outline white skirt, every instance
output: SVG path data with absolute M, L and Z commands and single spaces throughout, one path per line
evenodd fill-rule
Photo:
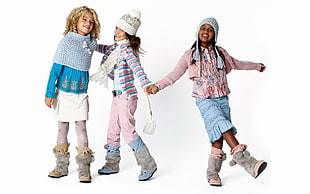
M 66 122 L 88 120 L 89 105 L 87 93 L 76 94 L 72 93 L 65 92 L 58 90 L 57 92 L 57 96 L 55 100 L 55 102 L 53 106 L 54 114 L 54 118 L 58 121 Z

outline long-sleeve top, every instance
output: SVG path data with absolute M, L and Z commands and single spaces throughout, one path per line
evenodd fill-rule
M 192 95 L 193 97 L 204 98 L 213 98 L 225 96 L 229 94 L 230 92 L 227 81 L 226 74 L 230 73 L 232 69 L 243 70 L 255 70 L 260 71 L 261 67 L 261 63 L 256 63 L 245 61 L 241 61 L 234 58 L 229 55 L 226 50 L 221 47 L 217 47 L 221 56 L 224 60 L 225 66 L 223 69 L 219 69 L 216 67 L 216 63 L 214 51 L 210 48 L 206 49 L 203 49 L 203 56 L 206 56 L 205 60 L 199 61 L 192 63 L 193 58 L 192 54 L 194 49 L 187 50 L 183 55 L 173 70 L 165 77 L 161 80 L 156 83 L 159 87 L 160 91 L 161 90 L 168 86 L 174 84 L 188 69 L 189 77 L 194 83 Z
M 129 96 L 136 95 L 137 95 L 137 91 L 135 86 L 134 83 L 134 75 L 138 78 L 141 84 L 142 88 L 143 88 L 148 85 L 152 83 L 151 82 L 147 77 L 147 76 L 142 67 L 138 57 L 131 47 L 130 47 L 129 43 L 125 43 L 121 45 L 120 49 L 120 53 L 118 57 L 117 64 L 119 75 L 120 80 L 120 84 L 122 88 L 123 93 Z M 95 50 L 99 52 L 100 53 L 104 54 L 101 63 L 102 65 L 117 46 L 116 44 L 111 45 L 107 45 L 97 44 Z M 114 80 L 114 75 L 115 71 L 113 69 L 108 75 L 108 77 Z
M 86 93 L 87 91 L 89 80 L 89 75 L 88 71 L 81 71 L 67 66 L 54 63 L 51 70 L 48 82 L 45 97 L 55 98 L 56 88 L 62 91 L 66 92 L 79 94 L 80 93 Z

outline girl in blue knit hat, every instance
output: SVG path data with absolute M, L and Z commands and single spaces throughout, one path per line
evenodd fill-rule
M 199 25 L 196 34 L 196 41 L 190 49 L 185 52 L 172 72 L 155 84 L 147 87 L 145 91 L 149 94 L 154 94 L 168 86 L 174 84 L 188 69 L 189 77 L 193 82 L 193 87 L 192 96 L 196 99 L 196 103 L 205 124 L 205 128 L 209 137 L 211 145 L 211 153 L 208 161 L 207 178 L 209 183 L 213 186 L 221 186 L 222 184 L 219 174 L 223 162 L 226 158 L 226 154 L 222 149 L 224 139 L 231 149 L 230 153 L 233 159 L 230 163 L 231 166 L 237 164 L 244 168 L 250 175 L 256 178 L 263 172 L 267 165 L 265 161 L 256 159 L 250 155 L 246 145 L 239 143 L 235 136 L 238 130 L 233 126 L 230 117 L 230 109 L 228 101 L 228 95 L 230 92 L 226 76 L 232 69 L 243 70 L 256 70 L 262 73 L 266 68 L 263 64 L 250 62 L 240 61 L 232 57 L 222 48 L 216 45 L 219 28 L 217 21 L 213 18 L 204 18 Z
M 88 120 L 88 97 L 87 93 L 89 74 L 88 72 L 90 67 L 92 55 L 96 45 L 96 41 L 99 37 L 100 29 L 100 25 L 97 14 L 94 9 L 84 6 L 73 9 L 67 18 L 66 23 L 65 35 L 58 45 L 53 61 L 53 65 L 50 73 L 45 96 L 45 103 L 49 108 L 53 108 L 55 118 L 58 122 L 58 127 L 57 144 L 53 150 L 56 158 L 56 167 L 50 172 L 48 176 L 54 178 L 59 178 L 68 174 L 69 159 L 70 155 L 68 151 L 69 144 L 67 138 L 70 121 L 75 122 L 75 127 L 78 139 L 78 141 L 76 161 L 78 165 L 78 170 L 80 182 L 91 182 L 90 168 L 90 164 L 94 159 L 92 150 L 88 148 L 88 140 L 86 128 L 86 120 Z

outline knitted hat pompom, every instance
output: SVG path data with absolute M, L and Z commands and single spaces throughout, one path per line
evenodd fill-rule
M 140 11 L 136 10 L 131 10 L 129 13 L 129 15 L 133 18 L 140 19 L 141 15 Z

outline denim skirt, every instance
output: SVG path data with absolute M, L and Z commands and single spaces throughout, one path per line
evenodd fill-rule
M 211 144 L 212 144 L 221 138 L 223 133 L 231 129 L 234 135 L 238 132 L 231 122 L 230 112 L 230 108 L 228 100 L 228 96 L 222 96 L 224 97 L 214 98 L 196 98 L 196 104 L 199 109 L 205 125 L 205 128 L 207 132 Z

